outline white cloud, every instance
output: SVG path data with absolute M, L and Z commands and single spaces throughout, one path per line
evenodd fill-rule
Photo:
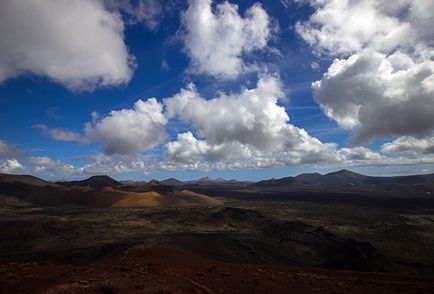
M 90 90 L 99 86 L 110 86 L 124 84 L 130 80 L 134 70 L 134 58 L 129 53 L 123 39 L 124 24 L 118 12 L 107 10 L 101 0 L 47 0 L 42 2 L 34 0 L 16 0 L 14 1 L 0 1 L 0 82 L 27 73 L 47 77 L 73 90 Z
M 364 161 L 372 163 L 377 160 L 385 159 L 383 158 L 385 157 L 378 153 L 374 152 L 369 149 L 365 147 L 355 147 L 353 148 L 342 148 L 338 150 L 338 155 L 340 158 L 341 162 L 347 163 L 352 162 L 357 162 Z
M 84 158 L 85 162 L 82 166 L 74 166 L 61 160 L 55 160 L 46 156 L 35 156 L 27 158 L 28 169 L 26 169 L 18 162 L 15 160 L 0 161 L 0 172 L 5 172 L 9 173 L 16 172 L 24 172 L 34 174 L 44 178 L 59 179 L 83 177 L 98 174 L 120 174 L 130 172 L 139 172 L 144 174 L 149 173 L 143 157 L 135 155 L 114 155 L 110 156 L 103 154 L 99 154 L 97 155 Z
M 34 172 L 41 175 L 53 177 L 69 176 L 74 175 L 76 171 L 73 166 L 64 162 L 60 160 L 54 160 L 46 156 L 38 156 L 36 157 L 31 157 L 27 160 L 33 167 Z
M 389 153 L 404 153 L 418 155 L 434 155 L 434 135 L 431 134 L 425 137 L 418 138 L 411 136 L 406 136 L 400 137 L 393 141 L 389 143 L 383 144 L 381 147 L 382 152 Z
M 164 126 L 168 122 L 163 114 L 163 105 L 154 98 L 145 101 L 139 100 L 134 104 L 134 109 L 124 109 L 110 112 L 106 117 L 100 119 L 94 116 L 94 122 L 86 124 L 85 129 L 84 140 L 88 142 L 93 142 L 102 143 L 105 154 L 134 154 L 154 147 L 163 143 L 167 137 Z
M 434 34 L 429 24 L 432 20 L 432 13 L 434 6 L 433 1 L 417 0 L 402 0 L 391 3 L 387 1 L 363 0 L 359 1 L 337 0 L 310 0 L 311 5 L 316 9 L 314 13 L 307 22 L 298 22 L 295 29 L 301 37 L 319 53 L 326 53 L 332 55 L 350 55 L 366 48 L 382 52 L 390 52 L 397 49 L 404 51 L 413 49 L 416 44 L 432 41 Z
M 206 100 L 199 95 L 192 84 L 175 96 L 164 101 L 167 108 L 167 115 L 170 117 L 177 115 L 183 120 L 191 123 L 201 137 L 205 137 L 212 144 L 233 140 L 259 147 L 268 146 L 272 145 L 277 141 L 281 140 L 283 130 L 289 118 L 285 111 L 284 107 L 277 105 L 277 99 L 285 97 L 281 87 L 279 79 L 272 77 L 263 77 L 258 82 L 257 88 L 253 89 L 244 89 L 238 94 L 227 95 L 222 93 L 217 97 L 210 100 Z
M 19 172 L 24 170 L 24 167 L 18 160 L 14 159 L 8 159 L 4 160 L 0 160 L 0 172 L 3 173 L 14 173 Z
M 81 142 L 82 140 L 82 136 L 78 133 L 60 128 L 50 128 L 45 125 L 41 124 L 38 124 L 33 126 L 33 128 L 37 128 L 40 129 L 54 140 L 64 141 Z
M 367 142 L 377 137 L 422 135 L 427 132 L 434 129 L 434 61 L 432 20 L 434 8 L 434 2 L 419 0 L 415 1 L 403 0 L 393 2 L 366 0 L 361 1 L 311 0 L 311 5 L 315 8 L 315 12 L 308 21 L 298 23 L 296 29 L 300 36 L 313 47 L 314 52 L 336 58 L 320 81 L 313 83 L 314 96 L 326 115 L 345 128 L 354 129 L 354 142 L 359 144 Z
M 355 143 L 365 142 L 375 137 L 383 137 L 393 135 L 404 135 L 421 134 L 434 128 L 434 62 L 430 61 L 414 62 L 408 55 L 398 52 L 388 56 L 377 52 L 364 51 L 359 54 L 352 55 L 349 59 L 336 59 L 320 81 L 313 83 L 313 91 L 315 99 L 319 102 L 327 116 L 335 120 L 342 126 L 346 128 L 355 128 Z
M 140 172 L 146 174 L 148 171 L 144 161 L 140 156 L 132 155 L 133 156 L 125 155 L 114 155 L 110 156 L 103 154 L 98 154 L 98 155 L 87 158 L 88 162 L 83 166 L 77 169 L 80 173 L 89 175 L 96 174 L 116 174 L 130 172 Z
M 3 140 L 0 140 L 0 173 L 13 173 L 20 172 L 24 170 L 24 166 L 15 158 L 23 157 L 22 156 L 21 152 L 18 151 L 15 146 Z
M 166 148 L 167 160 L 182 163 L 188 163 L 188 164 L 200 162 L 229 161 L 240 161 L 249 159 L 253 156 L 248 146 L 236 141 L 224 142 L 226 143 L 210 145 L 207 141 L 195 138 L 191 132 L 178 134 L 176 141 L 167 143 Z
M 279 99 L 285 98 L 280 79 L 276 76 L 267 75 L 260 78 L 255 88 L 250 89 L 242 88 L 239 93 L 226 94 L 220 91 L 213 99 L 207 100 L 200 96 L 192 83 L 173 97 L 165 98 L 161 104 L 154 97 L 145 101 L 139 100 L 135 103 L 134 108 L 111 111 L 107 116 L 101 118 L 94 112 L 92 122 L 86 124 L 83 135 L 61 129 L 51 129 L 43 125 L 36 125 L 55 139 L 72 140 L 87 143 L 101 143 L 105 155 L 91 160 L 81 171 L 105 171 L 113 173 L 131 169 L 142 168 L 143 160 L 135 158 L 138 154 L 164 143 L 168 137 L 165 131 L 165 126 L 169 120 L 178 119 L 191 126 L 193 131 L 178 134 L 177 139 L 165 145 L 164 162 L 154 162 L 160 159 L 153 158 L 153 166 L 157 168 L 173 168 L 177 166 L 183 169 L 198 168 L 219 168 L 267 167 L 326 162 L 335 162 L 339 160 L 335 144 L 325 144 L 310 135 L 304 130 L 289 124 L 289 118 L 284 107 L 279 105 Z
M 145 101 L 139 100 L 134 104 L 134 109 L 128 109 L 114 110 L 104 117 L 100 117 L 96 112 L 92 113 L 92 121 L 85 124 L 83 135 L 72 131 L 59 128 L 50 128 L 42 124 L 32 126 L 41 130 L 55 140 L 78 142 L 84 144 L 97 143 L 101 144 L 105 154 L 111 155 L 117 154 L 124 155 L 136 154 L 162 144 L 166 139 L 167 135 L 164 127 L 167 122 L 166 118 L 163 114 L 163 105 L 154 98 L 151 98 Z
M 333 163 L 338 161 L 335 144 L 324 144 L 308 135 L 302 130 L 293 127 L 296 132 L 300 132 L 301 137 L 297 145 L 290 149 L 284 150 L 282 147 L 288 142 L 280 142 L 281 145 L 266 149 L 259 149 L 253 146 L 236 141 L 232 141 L 219 144 L 210 144 L 205 140 L 201 140 L 194 137 L 191 132 L 179 134 L 177 140 L 166 144 L 165 160 L 159 163 L 157 168 L 163 169 L 174 170 L 178 169 L 185 170 L 208 170 L 215 169 L 219 170 L 230 169 L 255 168 L 277 167 L 304 164 Z
M 185 51 L 191 60 L 191 70 L 196 73 L 203 73 L 220 78 L 229 79 L 234 79 L 249 67 L 242 61 L 242 56 L 258 49 L 263 49 L 267 45 L 271 32 L 269 17 L 265 10 L 257 3 L 248 9 L 244 17 L 241 17 L 238 13 L 238 6 L 226 1 L 212 8 L 212 0 L 189 0 L 189 6 L 182 16 L 182 37 Z
M 267 167 L 325 162 L 333 162 L 338 160 L 335 144 L 324 144 L 317 139 L 310 136 L 307 132 L 288 123 L 289 118 L 283 107 L 278 105 L 278 99 L 284 97 L 279 78 L 271 76 L 265 76 L 259 79 L 257 86 L 253 89 L 242 89 L 239 93 L 227 94 L 219 93 L 217 97 L 207 100 L 200 96 L 192 84 L 173 97 L 163 100 L 166 107 L 166 114 L 168 118 L 177 116 L 186 123 L 190 123 L 195 132 L 201 139 L 194 136 L 192 132 L 188 132 L 178 135 L 177 140 L 166 144 L 165 157 L 167 162 L 161 164 L 171 170 L 177 165 L 184 169 L 192 169 L 200 167 L 219 168 Z

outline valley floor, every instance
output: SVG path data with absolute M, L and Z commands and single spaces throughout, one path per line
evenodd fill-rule
M 285 266 L 230 263 L 219 262 L 201 257 L 192 253 L 168 247 L 146 248 L 135 247 L 121 253 L 106 257 L 100 260 L 83 264 L 21 263 L 9 263 L 0 265 L 0 293 L 7 293 L 434 293 L 434 277 L 374 273 L 304 268 L 297 268 Z
M 242 293 L 434 293 L 434 208 L 386 208 L 344 204 L 331 204 L 297 201 L 248 201 L 220 198 L 224 205 L 215 207 L 157 208 L 111 208 L 99 209 L 76 206 L 52 207 L 39 207 L 23 203 L 4 203 L 0 208 L 0 293 Z

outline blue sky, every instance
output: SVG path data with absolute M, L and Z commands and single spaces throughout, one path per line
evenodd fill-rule
M 118 179 L 143 179 L 176 177 L 183 180 L 205 176 L 256 180 L 314 171 L 327 172 L 342 168 L 349 168 L 366 174 L 387 175 L 434 172 L 434 88 L 432 11 L 426 1 L 404 1 L 394 5 L 368 0 L 357 3 L 350 1 L 217 1 L 205 0 L 173 1 L 170 5 L 154 0 L 122 1 L 84 0 L 75 2 L 46 0 L 43 4 L 21 1 L 0 4 L 0 122 L 0 172 L 27 173 L 51 179 L 83 178 L 93 174 L 108 174 Z

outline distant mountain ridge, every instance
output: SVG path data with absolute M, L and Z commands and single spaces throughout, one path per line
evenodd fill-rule
M 210 206 L 221 205 L 222 202 L 209 196 L 191 191 L 186 189 L 165 185 L 156 180 L 146 183 L 135 182 L 131 186 L 131 182 L 121 183 L 108 176 L 93 176 L 87 179 L 79 181 L 59 182 L 55 184 L 32 176 L 20 175 L 12 175 L 0 174 L 0 199 L 7 199 L 3 196 L 15 198 L 14 202 L 28 203 L 51 206 L 62 205 L 81 205 L 93 207 L 166 207 L 174 206 L 178 207 L 193 206 Z
M 293 177 L 286 177 L 278 179 L 263 180 L 249 185 L 250 188 L 287 190 L 296 191 L 333 189 L 338 190 L 383 191 L 405 190 L 421 192 L 425 191 L 428 195 L 434 192 L 434 174 L 418 175 L 401 176 L 383 177 L 367 176 L 344 169 L 323 175 L 317 173 L 303 174 Z
M 99 176 L 93 176 L 87 179 L 79 181 L 61 182 L 57 182 L 59 185 L 71 187 L 71 186 L 84 187 L 88 187 L 97 189 L 101 189 L 105 187 L 115 187 L 120 185 L 121 183 L 106 175 L 103 175 Z
M 124 181 L 120 182 L 106 175 L 98 176 L 93 176 L 87 179 L 79 181 L 61 182 L 52 183 L 33 176 L 0 174 L 0 194 L 12 193 L 21 195 L 25 195 L 35 187 L 78 187 L 95 189 L 114 188 L 131 192 L 145 192 L 154 191 L 158 193 L 172 194 L 177 193 L 183 189 L 208 193 L 214 189 L 223 189 L 228 191 L 289 192 L 307 192 L 314 191 L 337 192 L 388 193 L 410 193 L 420 195 L 434 195 L 434 174 L 429 174 L 402 176 L 380 177 L 363 175 L 352 171 L 344 169 L 322 175 L 318 173 L 306 173 L 294 176 L 252 182 L 232 180 L 226 180 L 221 178 L 215 179 L 205 177 L 192 181 L 181 181 L 174 178 L 170 178 L 160 181 L 154 179 L 148 182 L 142 181 Z
M 168 185 L 175 186 L 182 185 L 183 183 L 183 182 L 178 180 L 174 178 L 170 178 L 163 180 L 159 183 L 165 184 L 163 185 Z
M 35 186 L 41 187 L 48 186 L 55 186 L 57 185 L 51 182 L 47 181 L 46 181 L 37 177 L 29 175 L 24 175 L 6 174 L 0 173 L 0 183 L 20 183 Z
M 203 177 L 196 180 L 193 180 L 181 182 L 181 185 L 185 185 L 208 186 L 245 186 L 254 182 L 249 181 L 240 181 L 233 179 L 228 180 L 221 178 L 213 179 L 209 177 Z
M 318 173 L 309 173 L 301 174 L 297 176 L 293 177 L 286 177 L 278 179 L 273 179 L 260 181 L 249 186 L 256 187 L 265 187 L 288 186 L 292 185 L 296 187 L 305 185 L 332 186 L 346 184 L 350 185 L 362 182 L 369 177 L 367 176 L 343 169 L 338 171 L 322 175 Z

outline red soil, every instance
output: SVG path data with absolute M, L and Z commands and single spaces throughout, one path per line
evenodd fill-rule
M 421 277 L 389 274 L 286 267 L 281 266 L 225 263 L 208 259 L 189 252 L 181 251 L 174 248 L 144 248 L 136 247 L 115 255 L 85 264 L 19 263 L 0 264 L 0 293 L 395 293 L 434 293 L 434 277 Z

